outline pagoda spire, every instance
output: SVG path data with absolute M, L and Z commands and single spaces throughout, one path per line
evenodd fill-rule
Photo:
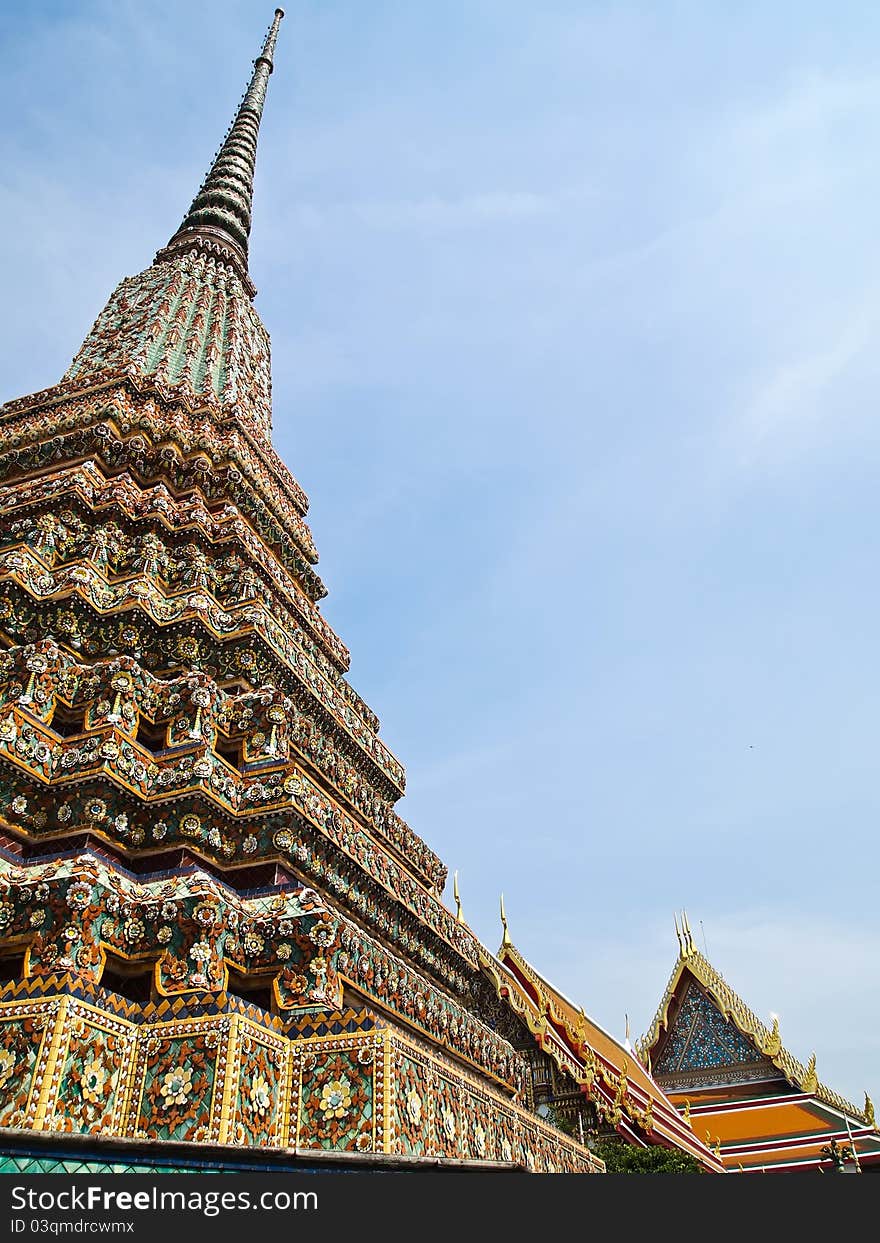
M 156 255 L 159 263 L 175 254 L 192 250 L 204 251 L 231 264 L 253 298 L 255 291 L 248 274 L 248 243 L 252 220 L 253 187 L 258 136 L 280 23 L 285 13 L 277 7 L 263 46 L 254 63 L 253 73 L 234 120 L 206 177 L 180 226 L 165 248 Z

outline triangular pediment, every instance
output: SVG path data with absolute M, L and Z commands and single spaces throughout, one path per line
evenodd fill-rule
M 763 1065 L 772 1072 L 772 1063 L 757 1047 L 754 1041 L 739 1029 L 689 972 L 684 972 L 669 1010 L 669 1026 L 653 1061 L 655 1073 L 660 1077 L 709 1072 L 715 1079 L 726 1070 L 739 1072 L 746 1068 L 758 1068 Z

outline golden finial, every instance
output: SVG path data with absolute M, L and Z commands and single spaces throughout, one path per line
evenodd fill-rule
M 453 888 L 454 898 L 456 905 L 456 918 L 458 922 L 462 922 L 462 910 L 458 882 L 458 873 L 456 869 L 454 873 L 453 882 Z
M 630 1030 L 628 1015 L 625 1011 L 625 1037 L 624 1046 L 628 1051 L 631 1049 Z
M 814 1051 L 810 1057 L 804 1078 L 801 1082 L 801 1087 L 804 1092 L 814 1092 L 818 1086 L 818 1082 L 816 1070 L 816 1055 Z
M 627 1098 L 628 1090 L 628 1061 L 624 1057 L 617 1084 L 617 1087 L 613 1104 L 615 1108 L 619 1109 Z
M 869 1095 L 865 1093 L 864 1119 L 867 1125 L 874 1127 L 876 1127 L 874 1105 Z
M 779 1054 L 781 1047 L 781 1040 L 779 1019 L 778 1015 L 774 1014 L 772 1016 L 773 1021 L 771 1031 L 767 1040 L 763 1042 L 762 1049 L 763 1053 L 772 1058 Z
M 689 1098 L 685 1098 L 682 1116 L 689 1126 L 691 1123 L 691 1107 Z
M 581 1080 L 589 1090 L 597 1077 L 597 1060 L 595 1054 L 589 1045 L 585 1045 L 583 1051 L 583 1058 L 584 1068 Z
M 677 914 L 674 913 L 674 920 L 675 930 L 679 946 L 680 957 L 684 957 L 684 948 L 681 933 L 679 927 Z
M 500 895 L 500 914 L 503 931 L 502 948 L 512 946 L 512 942 L 509 935 L 508 925 L 505 911 L 503 893 Z
M 720 1137 L 716 1137 L 716 1141 L 714 1146 L 712 1150 L 717 1158 L 720 1160 L 721 1158 L 721 1144 Z
M 681 911 L 682 924 L 682 932 L 685 950 L 685 957 L 695 952 L 695 947 L 692 934 L 685 909 Z

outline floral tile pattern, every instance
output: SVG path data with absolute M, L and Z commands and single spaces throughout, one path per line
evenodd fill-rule
M 298 1124 L 298 1145 L 305 1148 L 314 1147 L 337 1151 L 372 1151 L 375 1146 L 376 1103 L 374 1089 L 375 1047 L 372 1039 L 356 1041 L 344 1040 L 340 1048 L 323 1041 L 314 1047 L 306 1046 L 299 1059 Z
M 212 1094 L 218 1069 L 222 1075 L 225 1070 L 225 1047 L 228 1034 L 228 1022 L 210 1026 L 202 1025 L 181 1032 L 173 1038 L 149 1034 L 139 1050 L 140 1102 L 135 1125 L 135 1134 L 159 1139 L 206 1141 L 217 1136 L 216 1122 L 212 1108 Z
M 14 1007 L 0 1009 L 0 1126 L 20 1126 L 24 1124 L 41 1052 L 52 1029 L 50 1021 L 51 1013 L 17 1014 Z
M 63 1106 L 52 1119 L 52 1129 L 100 1134 L 111 1130 L 124 1096 L 124 1081 L 133 1044 L 131 1032 L 121 1024 L 117 1023 L 108 1028 L 75 1015 L 70 1020 L 70 1038 L 59 1081 L 57 1100 Z
M 281 1131 L 286 1087 L 285 1076 L 287 1053 L 283 1039 L 270 1040 L 255 1026 L 242 1024 L 239 1030 L 237 1050 L 238 1057 L 237 1090 L 232 1123 L 232 1136 L 235 1143 L 252 1146 L 284 1144 Z

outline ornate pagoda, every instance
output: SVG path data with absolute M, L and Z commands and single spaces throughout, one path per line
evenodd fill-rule
M 696 947 L 687 917 L 683 914 L 681 924 L 676 920 L 679 954 L 652 1025 L 637 1047 L 640 1056 L 653 1071 L 653 1077 L 697 1133 L 705 1136 L 730 1172 L 880 1172 L 880 1140 L 872 1102 L 867 1095 L 861 1110 L 818 1080 L 815 1053 L 803 1064 L 782 1045 L 778 1017 L 767 1028 Z
M 307 498 L 273 448 L 269 337 L 253 305 L 248 253 L 257 140 L 282 14 L 278 9 L 231 128 L 183 222 L 148 268 L 117 286 L 60 383 L 0 409 L 0 1169 L 241 1168 L 467 1164 L 546 1171 L 602 1171 L 589 1147 L 542 1119 L 535 1046 L 549 1051 L 565 1075 L 568 1112 L 596 1108 L 635 1143 L 682 1143 L 712 1168 L 718 1164 L 636 1069 L 628 1081 L 590 1024 L 557 1019 L 507 949 L 493 957 L 442 900 L 447 868 L 394 810 L 404 790 L 404 769 L 379 736 L 379 721 L 347 681 L 348 651 L 321 615 L 317 555 L 306 520 Z

